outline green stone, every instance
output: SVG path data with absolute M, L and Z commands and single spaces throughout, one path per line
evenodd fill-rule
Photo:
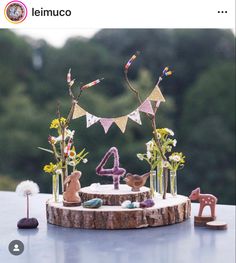
M 97 208 L 101 207 L 103 202 L 102 199 L 98 198 L 95 198 L 84 202 L 83 205 L 84 208 Z

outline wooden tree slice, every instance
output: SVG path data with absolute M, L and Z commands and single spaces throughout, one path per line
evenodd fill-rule
M 109 184 L 107 185 L 100 185 L 96 188 L 91 187 L 87 187 L 81 188 L 79 194 L 81 198 L 82 202 L 84 202 L 94 198 L 101 198 L 103 201 L 103 205 L 117 206 L 121 205 L 122 202 L 126 200 L 131 200 L 129 201 L 136 202 L 134 201 L 140 202 L 145 200 L 151 197 L 150 193 L 150 189 L 147 187 L 141 187 L 139 192 L 135 192 L 131 191 L 131 187 L 125 184 L 120 184 L 119 189 L 120 190 L 115 190 L 113 185 Z
M 154 207 L 142 209 L 141 208 L 129 209 L 125 209 L 120 206 L 102 206 L 96 209 L 84 208 L 82 206 L 76 207 L 64 207 L 62 202 L 56 203 L 52 200 L 48 200 L 46 205 L 47 217 L 48 224 L 49 223 L 65 227 L 69 227 L 89 229 L 119 229 L 142 228 L 151 226 L 152 227 L 168 225 L 182 222 L 188 218 L 189 218 L 191 210 L 191 203 L 188 197 L 178 195 L 174 197 L 167 193 L 167 199 L 164 200 L 160 197 L 154 199 L 155 203 Z
M 197 226 L 206 226 L 207 223 L 216 219 L 216 217 L 206 216 L 194 216 L 194 225 Z
M 206 226 L 211 229 L 218 230 L 226 230 L 227 228 L 227 224 L 226 222 L 216 221 L 211 221 L 207 223 L 206 222 Z
M 63 206 L 69 207 L 80 206 L 81 204 L 81 202 L 68 202 L 63 200 Z

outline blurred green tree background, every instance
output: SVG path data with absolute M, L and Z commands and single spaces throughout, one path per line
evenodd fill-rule
M 39 146 L 48 148 L 47 137 L 52 132 L 49 128 L 50 121 L 56 117 L 56 104 L 59 99 L 64 116 L 68 113 L 70 101 L 65 80 L 68 69 L 72 68 L 73 76 L 80 82 L 86 83 L 100 77 L 106 78 L 102 83 L 86 91 L 81 98 L 81 104 L 93 114 L 108 117 L 126 114 L 137 106 L 136 100 L 125 85 L 123 75 L 123 66 L 132 54 L 137 50 L 141 51 L 141 56 L 132 67 L 130 78 L 139 89 L 143 98 L 151 91 L 162 69 L 168 64 L 175 72 L 173 77 L 164 80 L 161 85 L 162 91 L 168 102 L 161 104 L 157 118 L 158 127 L 168 127 L 174 129 L 178 142 L 176 150 L 186 153 L 186 167 L 178 173 L 178 192 L 188 195 L 194 187 L 200 186 L 203 192 L 209 192 L 217 196 L 220 203 L 235 204 L 235 60 L 234 48 L 235 38 L 231 30 L 203 29 L 183 29 L 179 30 L 157 29 L 119 29 L 113 30 L 103 29 L 90 39 L 78 38 L 70 38 L 62 48 L 55 48 L 42 40 L 38 41 L 20 36 L 8 30 L 0 30 L 0 150 L 0 190 L 13 190 L 19 181 L 30 178 L 38 183 L 42 192 L 51 192 L 51 177 L 42 171 L 42 166 L 52 160 L 50 155 L 37 149 Z M 107 149 L 113 145 L 120 149 L 121 163 L 128 171 L 140 174 L 148 170 L 148 166 L 137 159 L 136 152 L 145 152 L 145 142 L 149 140 L 151 135 L 151 128 L 142 117 L 143 125 L 139 126 L 130 121 L 124 136 L 114 124 L 106 136 L 100 124 L 86 130 L 85 117 L 72 121 L 72 126 L 76 131 L 76 144 L 80 149 L 84 147 L 89 151 L 89 162 L 80 166 L 83 173 L 82 185 L 88 185 L 92 182 L 110 182 L 110 178 L 99 178 L 95 173 L 95 168 Z

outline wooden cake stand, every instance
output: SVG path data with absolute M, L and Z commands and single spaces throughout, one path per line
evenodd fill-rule
M 141 208 L 129 209 L 120 207 L 120 203 L 126 200 L 137 201 L 142 201 L 150 197 L 149 188 L 145 187 L 141 187 L 140 192 L 132 192 L 130 187 L 126 185 L 120 185 L 120 190 L 113 190 L 113 185 L 102 185 L 95 189 L 91 189 L 91 187 L 85 187 L 80 190 L 80 195 L 83 202 L 93 198 L 98 197 L 104 200 L 103 205 L 99 208 L 83 208 L 82 206 L 72 207 L 64 207 L 62 202 L 55 202 L 52 200 L 48 200 L 46 204 L 47 220 L 49 223 L 65 227 L 81 228 L 86 229 L 123 229 L 151 227 L 168 225 L 182 222 L 183 221 L 190 217 L 191 207 L 191 203 L 188 197 L 180 195 L 173 197 L 169 193 L 165 200 L 160 197 L 154 197 L 155 206 L 143 209 Z

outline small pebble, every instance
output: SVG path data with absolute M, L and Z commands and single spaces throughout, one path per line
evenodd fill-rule
M 125 200 L 127 201 L 122 202 L 121 207 L 123 208 L 127 208 L 127 206 L 131 204 L 131 201 L 129 200 Z
M 155 205 L 154 201 L 152 199 L 148 199 L 146 200 L 141 202 L 140 204 L 140 208 L 146 208 L 151 207 Z
M 37 228 L 39 224 L 37 219 L 35 218 L 23 218 L 19 220 L 17 224 L 17 227 L 21 229 L 30 229 Z

